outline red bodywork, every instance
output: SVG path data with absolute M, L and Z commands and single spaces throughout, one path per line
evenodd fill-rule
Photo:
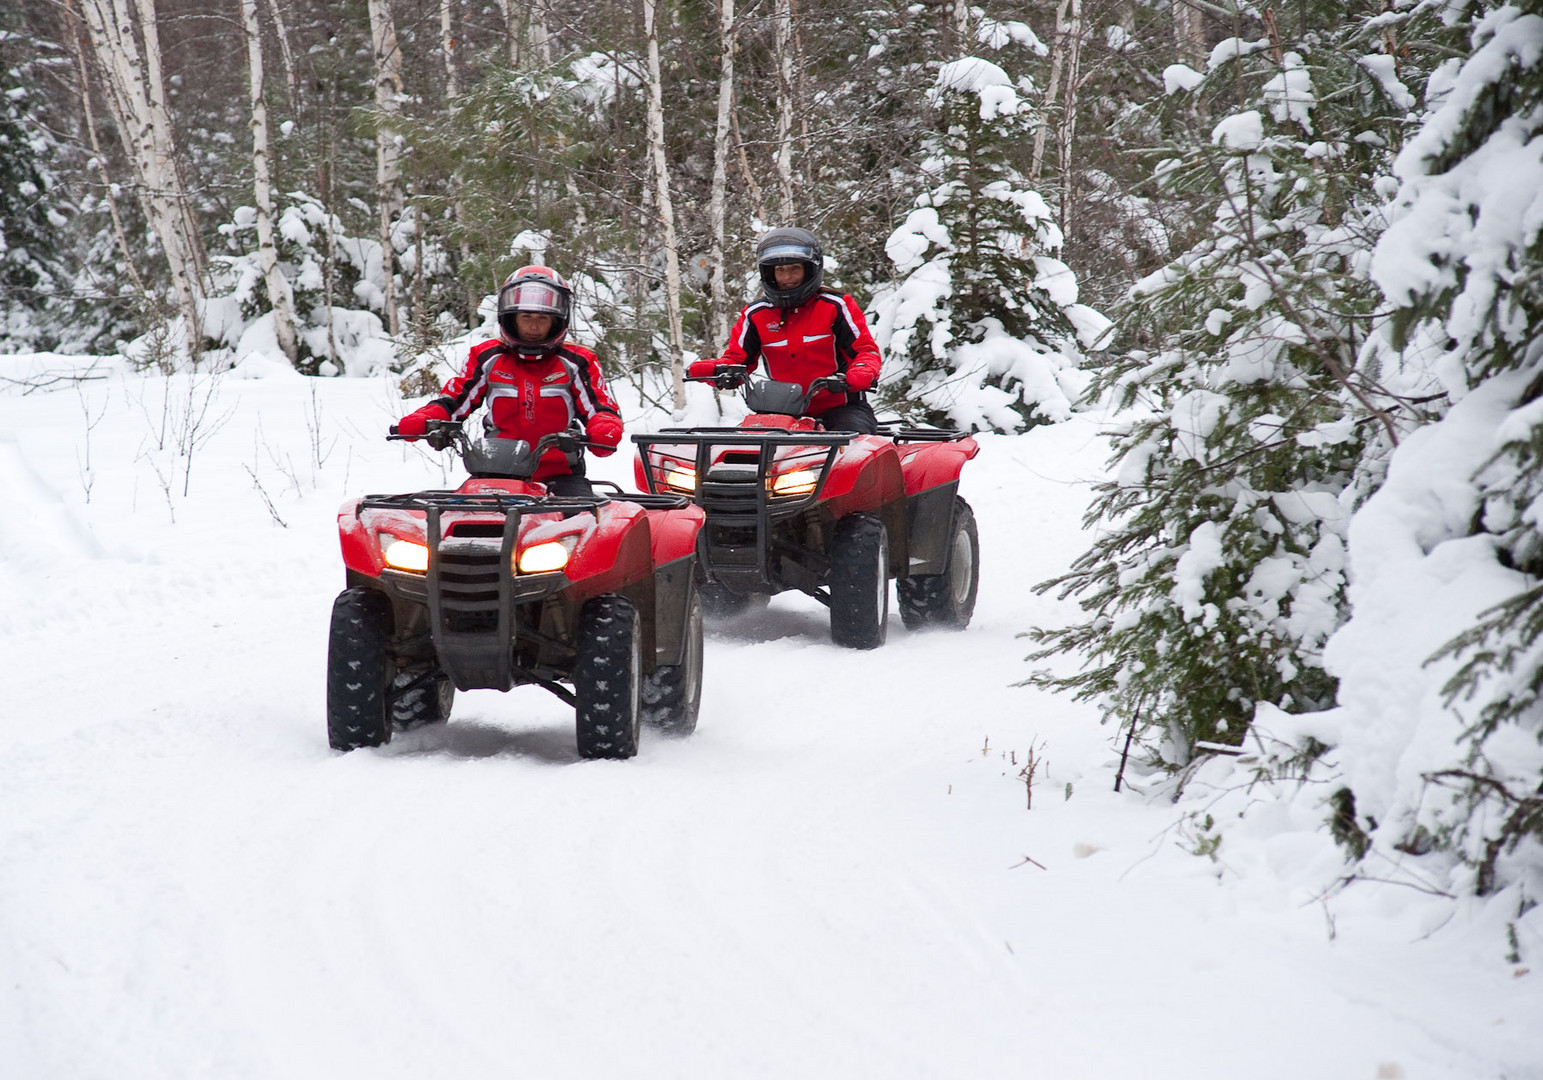
M 872 514 L 883 521 L 888 539 L 890 572 L 895 577 L 938 572 L 947 556 L 942 533 L 948 530 L 963 464 L 980 451 L 973 437 L 928 429 L 897 429 L 893 435 L 840 435 L 823 430 L 814 418 L 752 413 L 736 429 L 698 429 L 683 433 L 690 441 L 671 442 L 672 430 L 638 438 L 640 453 L 634 464 L 638 487 L 646 491 L 692 494 L 701 502 L 709 498 L 697 489 L 699 467 L 709 481 L 718 470 L 749 469 L 762 460 L 755 436 L 762 436 L 767 449 L 764 502 L 768 528 L 778 530 L 783 542 L 816 553 L 829 541 L 829 525 L 854 513 Z M 759 560 L 765 588 L 807 587 L 808 578 L 789 570 L 785 560 L 779 573 L 767 539 L 762 540 Z M 802 469 L 822 475 L 821 484 L 801 497 L 782 495 L 776 481 Z M 743 587 L 743 570 L 714 560 L 716 541 L 709 537 L 704 568 L 710 581 L 731 573 Z M 799 445 L 797 436 L 806 433 L 827 443 Z M 708 505 L 707 528 L 713 530 L 715 519 L 713 505 Z M 832 446 L 828 441 L 834 436 L 846 445 Z M 817 560 L 805 560 L 805 567 L 815 568 Z
M 693 555 L 704 513 L 694 505 L 672 510 L 647 510 L 631 502 L 612 500 L 597 507 L 595 511 L 568 516 L 558 513 L 526 512 L 520 519 L 517 552 L 538 544 L 573 537 L 577 540 L 564 571 L 577 601 L 608 592 L 620 592 L 651 575 L 657 567 Z M 426 543 L 426 515 L 420 511 L 370 508 L 359 512 L 360 499 L 349 500 L 339 509 L 338 522 L 343 561 L 349 570 L 368 577 L 378 577 L 386 569 L 379 538 L 383 532 L 404 540 Z M 545 495 L 543 484 L 528 481 L 470 478 L 455 490 L 462 494 Z M 503 514 L 449 511 L 444 514 L 442 528 L 448 538 L 469 526 L 501 525 Z
M 338 512 L 339 537 L 350 584 L 379 588 L 393 604 L 393 621 L 401 648 L 432 634 L 434 659 L 460 689 L 508 689 L 527 668 L 565 672 L 572 660 L 571 641 L 586 601 L 609 593 L 627 597 L 642 615 L 644 670 L 678 662 L 687 641 L 698 533 L 705 519 L 702 509 L 682 500 L 633 495 L 647 506 L 629 500 L 625 493 L 587 500 L 556 500 L 557 510 L 543 510 L 547 490 L 540 482 L 472 477 L 455 490 L 349 500 Z M 475 626 L 455 623 L 456 614 L 434 615 L 441 588 L 493 597 L 502 612 Z M 387 567 L 382 548 L 394 538 L 435 550 L 430 570 Z M 569 551 L 562 568 L 527 572 L 516 569 L 525 550 L 556 541 Z M 430 505 L 438 514 L 440 538 L 437 548 L 430 534 Z M 515 515 L 512 550 L 504 548 L 507 524 Z M 459 497 L 481 501 L 481 505 L 457 506 Z

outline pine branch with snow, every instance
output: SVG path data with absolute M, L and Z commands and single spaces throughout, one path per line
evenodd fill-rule
M 881 400 L 902 412 L 921 412 L 927 419 L 960 427 L 1012 431 L 1027 424 L 1065 419 L 1089 381 L 1081 366 L 1084 348 L 1102 347 L 1109 324 L 1099 313 L 1077 303 L 1076 277 L 1057 257 L 1063 237 L 1044 198 L 1029 188 L 1016 158 L 1036 122 L 1013 81 L 998 65 L 976 56 L 943 65 L 930 98 L 939 115 L 939 134 L 928 143 L 924 169 L 930 184 L 885 245 L 899 280 L 877 291 L 871 304 L 875 338 L 887 357 Z
M 1171 94 L 1249 91 L 1245 105 L 1215 123 L 1205 144 L 1176 143 L 1158 169 L 1157 181 L 1181 196 L 1209 198 L 1215 210 L 1210 233 L 1168 266 L 1137 283 L 1118 315 L 1136 344 L 1101 372 L 1094 390 L 1111 394 L 1129 417 L 1115 438 L 1118 468 L 1089 513 L 1100 537 L 1067 573 L 1040 586 L 1079 596 L 1089 619 L 1067 628 L 1035 630 L 1038 661 L 1066 652 L 1087 656 L 1087 666 L 1071 676 L 1038 672 L 1033 681 L 1100 700 L 1109 716 L 1161 737 L 1154 754 L 1170 767 L 1187 764 L 1198 742 L 1240 743 L 1262 704 L 1290 713 L 1325 709 L 1335 701 L 1335 679 L 1324 667 L 1323 644 L 1346 616 L 1345 541 L 1350 514 L 1375 485 L 1381 460 L 1402 429 L 1420 420 L 1385 334 L 1376 331 L 1380 297 L 1368 274 L 1368 253 L 1382 226 L 1375 177 L 1386 172 L 1402 115 L 1364 64 L 1366 30 L 1356 26 L 1313 34 L 1290 51 L 1236 41 L 1218 46 L 1206 77 L 1168 80 Z

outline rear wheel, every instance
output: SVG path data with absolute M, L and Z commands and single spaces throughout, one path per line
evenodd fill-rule
M 385 596 L 374 590 L 356 587 L 345 590 L 335 600 L 330 627 L 327 694 L 327 716 L 329 743 L 333 749 L 345 751 L 388 743 L 391 733 L 388 705 L 388 691 L 394 666 L 389 646 L 392 623 L 391 605 Z
M 655 672 L 644 679 L 642 693 L 644 719 L 669 734 L 684 735 L 692 733 L 697 725 L 702 681 L 703 629 L 702 603 L 697 592 L 693 591 L 687 618 L 685 654 L 680 665 L 657 666 Z
M 586 758 L 630 758 L 637 753 L 641 704 L 641 626 L 638 611 L 631 601 L 618 595 L 605 595 L 591 599 L 583 606 L 577 637 L 577 654 L 573 678 L 576 696 L 576 738 L 579 755 Z
M 840 520 L 835 527 L 831 548 L 830 605 L 832 639 L 836 644 L 856 649 L 874 649 L 884 644 L 886 638 L 889 594 L 888 579 L 888 548 L 886 531 L 880 519 L 867 514 L 854 514 Z
M 399 672 L 393 680 L 391 690 L 391 713 L 393 722 L 398 728 L 407 729 L 448 720 L 454 701 L 455 687 L 448 677 L 436 666 L 428 666 Z
M 935 575 L 917 575 L 896 582 L 900 611 L 905 626 L 910 629 L 933 625 L 956 629 L 965 629 L 972 617 L 978 590 L 979 541 L 972 509 L 962 498 L 956 498 L 954 517 L 948 552 L 948 564 L 944 573 Z

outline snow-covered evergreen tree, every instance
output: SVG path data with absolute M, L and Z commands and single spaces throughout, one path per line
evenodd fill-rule
M 938 135 L 927 143 L 923 171 L 929 186 L 885 245 L 900 281 L 877 291 L 871 303 L 874 335 L 887 360 L 880 400 L 901 412 L 919 412 L 934 422 L 1009 432 L 1031 422 L 1063 419 L 1086 385 L 1079 346 L 1097 346 L 1108 325 L 1101 315 L 1077 304 L 1077 282 L 1068 267 L 1055 257 L 1063 238 L 1045 201 L 1027 185 L 1018 161 L 1035 121 L 1016 84 L 999 65 L 971 55 L 942 66 L 931 99 L 939 115 Z
M 1503 884 L 1502 862 L 1509 856 L 1543 875 L 1543 521 L 1538 516 L 1543 497 L 1543 0 L 1511 0 L 1477 22 L 1471 55 L 1443 80 L 1441 102 L 1396 162 L 1401 186 L 1394 207 L 1395 220 L 1378 246 L 1373 274 L 1396 305 L 1402 340 L 1443 345 L 1437 368 L 1455 400 L 1484 385 L 1500 389 L 1511 405 L 1494 436 L 1494 453 L 1473 479 L 1480 508 L 1475 531 L 1489 539 L 1495 574 L 1506 576 L 1510 593 L 1442 652 L 1461 665 L 1446 686 L 1448 702 L 1462 720 L 1458 752 L 1445 767 L 1428 770 L 1424 778 L 1450 793 L 1399 810 L 1393 842 L 1409 850 L 1448 846 L 1475 867 L 1475 888 L 1481 895 Z M 1372 807 L 1388 819 L 1394 807 Z
M 384 274 L 379 240 L 348 235 L 340 219 L 313 197 L 293 191 L 283 197 L 276 225 L 279 266 L 294 302 L 299 351 L 295 366 L 305 374 L 362 374 L 402 366 L 384 328 Z M 257 250 L 256 210 L 244 205 L 236 209 L 233 221 L 220 227 L 229 252 L 211 256 L 216 295 L 207 302 L 206 335 L 217 347 L 233 349 L 236 361 L 255 351 L 282 362 Z M 409 275 L 416 268 L 412 218 L 410 213 L 394 225 L 394 240 L 403 255 L 402 266 Z M 430 248 L 443 281 L 450 278 L 447 264 L 436 248 Z
M 1377 177 L 1385 175 L 1413 98 L 1395 75 L 1382 33 L 1367 20 L 1343 27 L 1340 5 L 1315 5 L 1308 34 L 1286 49 L 1275 30 L 1258 40 L 1227 39 L 1212 51 L 1206 73 L 1175 65 L 1167 80 L 1172 95 L 1208 94 L 1211 109 L 1242 92 L 1243 104 L 1214 124 L 1206 144 L 1178 142 L 1158 168 L 1158 183 L 1179 191 L 1208 193 L 1216 211 L 1209 234 L 1165 268 L 1135 285 L 1120 316 L 1133 346 L 1100 373 L 1096 390 L 1114 394 L 1130 419 L 1114 438 L 1119 468 L 1090 511 L 1099 538 L 1067 574 L 1042 586 L 1081 596 L 1088 620 L 1064 629 L 1036 631 L 1042 658 L 1064 651 L 1086 658 L 1086 668 L 1071 676 L 1036 675 L 1035 680 L 1100 700 L 1108 715 L 1166 737 L 1151 749 L 1167 765 L 1183 765 L 1200 742 L 1239 743 L 1261 703 L 1292 713 L 1320 709 L 1334 701 L 1335 681 L 1323 669 L 1322 644 L 1345 616 L 1345 530 L 1350 513 L 1375 483 L 1379 456 L 1418 415 L 1400 384 L 1385 384 L 1386 340 L 1372 331 L 1380 297 L 1368 274 L 1369 253 L 1381 225 Z
M 67 236 L 63 231 L 75 209 L 66 196 L 56 171 L 62 156 L 60 145 L 39 114 L 43 101 L 36 88 L 47 55 L 33 39 L 9 29 L 0 20 L 0 350 L 13 351 L 54 348 L 62 338 L 82 340 L 68 325 L 74 313 Z

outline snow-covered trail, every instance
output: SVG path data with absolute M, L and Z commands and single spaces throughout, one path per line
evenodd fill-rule
M 1172 808 L 1110 791 L 1114 740 L 1089 707 L 1010 684 L 1028 674 L 1020 632 L 1066 611 L 1030 590 L 1084 547 L 1077 523 L 1104 453 L 1087 419 L 985 443 L 962 488 L 978 514 L 983 552 L 981 603 L 968 632 L 911 634 L 893 617 L 886 648 L 859 654 L 831 646 L 823 608 L 800 597 L 778 597 L 766 612 L 710 627 L 701 728 L 689 739 L 648 738 L 632 762 L 579 761 L 568 708 L 536 688 L 460 695 L 450 724 L 401 736 L 381 751 L 329 752 L 322 718 L 327 616 L 341 581 L 332 514 L 345 495 L 443 483 L 437 463 L 379 439 L 396 406 L 381 382 L 228 379 L 211 390 L 139 379 L 116 377 L 47 393 L 0 392 L 0 657 L 0 1075 L 20 1077 L 1009 1077 L 1514 1077 L 1542 1075 L 1536 994 L 1494 961 L 1496 926 L 1456 927 L 1422 944 L 1416 909 L 1339 907 L 1333 942 L 1324 908 L 1293 887 L 1302 851 L 1239 867 L 1173 854 Z M 185 465 L 157 422 L 210 393 L 209 436 Z M 1028 810 L 1021 771 L 1031 750 L 1042 761 Z M 630 469 L 613 458 L 602 474 L 626 481 Z M 11 361 L 6 375 L 59 361 Z

